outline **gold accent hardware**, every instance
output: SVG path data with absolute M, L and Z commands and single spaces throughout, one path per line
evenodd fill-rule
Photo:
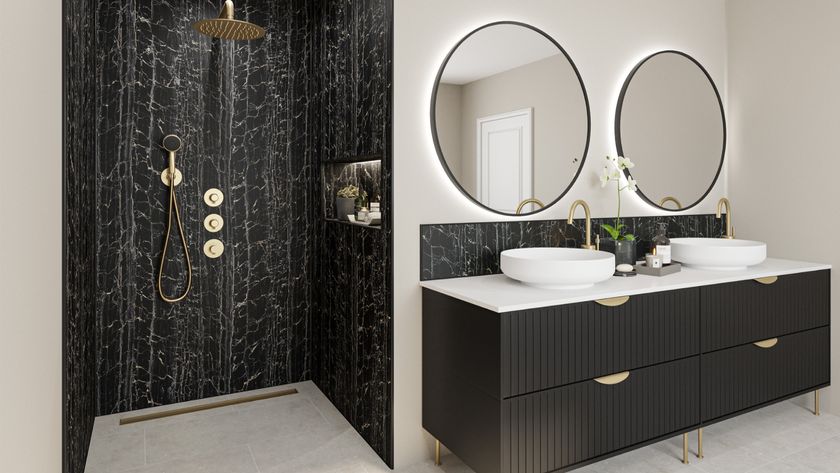
M 583 200 L 576 200 L 571 206 L 567 223 L 569 224 L 573 224 L 575 211 L 579 205 L 583 207 L 585 215 L 585 244 L 581 245 L 582 249 L 596 250 L 595 246 L 591 244 L 591 215 L 589 205 Z
M 162 183 L 169 188 L 170 182 L 170 169 L 166 168 L 160 173 Z M 182 181 L 183 176 L 180 170 L 176 169 L 175 172 L 175 179 L 174 181 L 176 186 L 180 185 Z
M 210 214 L 205 217 L 204 222 L 204 226 L 206 230 L 213 233 L 218 232 L 222 229 L 224 225 L 224 221 L 220 214 Z
M 683 464 L 689 464 L 688 455 L 688 433 L 684 433 L 683 436 Z
M 819 416 L 820 416 L 820 392 L 819 390 L 815 390 L 815 406 L 814 415 Z
M 769 276 L 771 277 L 756 278 L 755 281 L 762 284 L 766 285 L 770 285 L 776 282 L 777 282 L 778 278 L 777 276 Z
M 671 196 L 667 196 L 660 200 L 659 205 L 659 206 L 664 208 L 664 204 L 668 202 L 672 202 L 676 204 L 678 210 L 682 210 L 683 209 L 683 205 L 676 198 Z
M 516 207 L 516 215 L 520 215 L 522 212 L 522 210 L 526 205 L 531 204 L 539 205 L 540 208 L 543 209 L 545 208 L 545 204 L 539 199 L 531 198 L 533 199 L 526 199 L 519 203 Z
M 698 429 L 698 450 L 697 457 L 700 459 L 704 458 L 703 449 L 703 429 L 702 427 Z
M 221 205 L 224 199 L 224 195 L 221 190 L 215 188 L 211 188 L 206 191 L 204 195 L 204 200 L 205 204 L 211 207 L 217 207 Z
M 756 346 L 764 349 L 768 349 L 774 347 L 778 342 L 778 338 L 773 338 L 769 339 L 753 343 Z
M 214 259 L 219 257 L 223 254 L 224 250 L 224 243 L 217 239 L 212 239 L 205 242 L 203 249 L 206 256 Z
M 218 401 L 209 402 L 181 408 L 177 408 L 148 414 L 144 414 L 124 417 L 119 420 L 119 425 L 126 425 L 151 420 L 207 410 L 261 400 L 269 399 L 298 393 L 297 389 L 286 389 L 260 394 L 253 395 Z
M 600 384 L 605 385 L 616 385 L 621 383 L 628 379 L 630 375 L 630 371 L 626 371 L 594 379 L 594 381 Z
M 177 201 L 175 189 L 178 183 L 178 172 L 175 165 L 176 153 L 182 147 L 182 141 L 178 136 L 171 134 L 163 138 L 162 147 L 167 150 L 169 166 L 164 172 L 168 181 L 170 176 L 174 176 L 174 182 L 170 185 L 169 200 L 167 218 L 167 228 L 161 256 L 157 281 L 157 287 L 161 299 L 168 303 L 174 303 L 185 299 L 191 289 L 192 275 L 192 267 L 186 238 Z M 173 213 L 180 235 L 187 267 L 187 280 L 185 289 L 181 295 L 170 297 L 165 294 L 162 285 L 164 266 L 172 227 Z
M 600 251 L 600 235 L 596 235 L 596 240 L 595 244 L 596 250 Z
M 545 208 L 545 204 L 538 199 L 534 198 L 530 198 L 524 200 L 518 204 L 516 211 L 516 215 L 520 215 L 524 207 L 529 204 L 533 204 L 538 205 L 540 209 Z
M 630 300 L 630 296 L 619 296 L 621 297 L 616 297 L 604 299 L 594 300 L 597 304 L 608 307 L 615 307 L 620 306 L 626 303 Z
M 234 5 L 232 0 L 226 0 L 218 18 L 201 20 L 194 23 L 193 28 L 200 33 L 213 37 L 236 40 L 249 40 L 261 38 L 266 34 L 264 28 L 249 22 L 234 19 Z
M 435 465 L 439 467 L 442 463 L 441 462 L 441 444 L 439 440 L 435 440 Z
M 725 196 L 719 200 L 717 207 L 716 216 L 718 219 L 722 218 L 722 211 L 725 207 L 726 220 L 725 235 L 721 238 L 730 239 L 735 239 L 734 230 L 732 223 L 732 214 L 731 203 Z

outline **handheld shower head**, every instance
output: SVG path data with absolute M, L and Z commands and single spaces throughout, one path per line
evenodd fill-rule
M 162 147 L 168 151 L 172 153 L 179 151 L 182 146 L 182 141 L 177 135 L 171 134 L 164 137 L 162 141 Z
M 261 38 L 266 34 L 264 28 L 249 22 L 234 19 L 234 5 L 232 0 L 226 0 L 218 18 L 201 20 L 193 24 L 193 28 L 200 33 L 209 36 L 223 39 L 238 40 L 249 40 Z

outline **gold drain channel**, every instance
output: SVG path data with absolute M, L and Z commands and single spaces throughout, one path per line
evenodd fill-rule
M 179 408 L 158 412 L 133 416 L 124 417 L 120 419 L 119 425 L 125 425 L 157 419 L 223 407 L 290 395 L 298 393 L 297 389 L 292 388 L 265 393 L 225 400 L 210 402 L 187 407 Z

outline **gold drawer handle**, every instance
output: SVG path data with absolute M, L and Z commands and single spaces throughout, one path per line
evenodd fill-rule
M 774 283 L 778 280 L 778 276 L 769 276 L 771 277 L 758 278 L 754 280 L 757 282 L 766 285 L 770 285 Z
M 767 340 L 756 342 L 755 341 L 754 345 L 761 348 L 768 349 L 774 347 L 778 342 L 778 338 L 772 338 Z
M 596 300 L 595 301 L 597 304 L 608 307 L 615 307 L 620 306 L 624 304 L 630 300 L 630 296 L 619 296 L 621 297 L 616 297 L 604 299 Z
M 630 375 L 630 371 L 626 371 L 615 374 L 593 379 L 598 383 L 604 385 L 615 385 L 620 383 L 626 380 Z

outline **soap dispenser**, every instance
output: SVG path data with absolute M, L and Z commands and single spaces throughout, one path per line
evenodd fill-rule
M 654 250 L 655 248 L 655 254 L 660 256 L 663 258 L 662 265 L 667 265 L 671 264 L 671 254 L 670 239 L 666 236 L 667 228 L 667 223 L 663 222 L 659 224 L 659 230 L 653 240 Z

